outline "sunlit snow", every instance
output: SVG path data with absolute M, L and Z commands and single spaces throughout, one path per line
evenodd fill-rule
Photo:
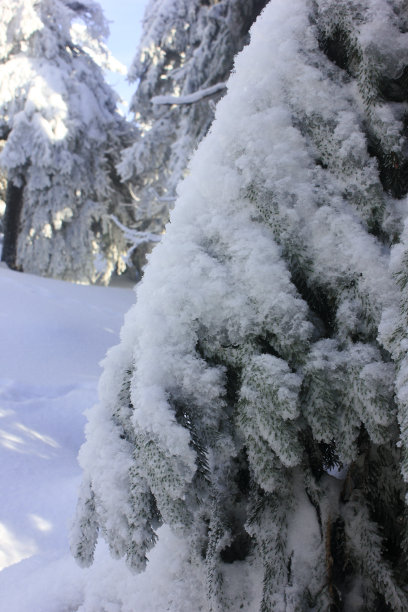
M 70 557 L 68 546 L 68 527 L 75 508 L 80 472 L 76 456 L 83 437 L 85 419 L 83 412 L 97 400 L 97 383 L 100 371 L 99 363 L 109 346 L 117 342 L 123 314 L 135 300 L 131 288 L 109 288 L 81 286 L 10 271 L 3 264 L 0 268 L 0 436 L 0 491 L 0 612 L 44 612 L 76 609 L 81 602 L 78 598 L 83 589 L 85 576 Z
M 188 586 L 180 580 L 188 552 L 186 545 L 164 528 L 159 531 L 159 543 L 149 556 L 150 562 L 146 572 L 136 577 L 127 569 L 123 560 L 112 559 L 103 541 L 99 543 L 93 567 L 84 570 L 77 565 L 69 552 L 68 535 L 76 504 L 81 475 L 76 456 L 84 438 L 85 412 L 97 401 L 97 387 L 101 369 L 98 364 L 111 346 L 118 343 L 118 334 L 124 314 L 134 302 L 134 292 L 129 288 L 111 288 L 77 285 L 10 271 L 1 263 L 0 268 L 0 489 L 0 612 L 156 612 L 163 610 L 174 612 L 192 612 L 192 602 L 196 603 L 194 612 L 202 610 L 197 593 L 197 583 L 191 579 Z M 155 576 L 155 590 L 150 587 Z

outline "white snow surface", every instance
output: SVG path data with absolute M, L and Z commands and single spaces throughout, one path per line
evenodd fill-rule
M 204 609 L 197 598 L 197 581 L 190 575 L 188 584 L 180 580 L 188 552 L 185 542 L 180 541 L 166 528 L 159 529 L 159 542 L 150 555 L 147 572 L 137 576 L 131 573 L 123 561 L 113 560 L 103 540 L 98 544 L 93 567 L 81 570 L 69 552 L 68 536 L 74 514 L 81 477 L 76 455 L 84 439 L 85 413 L 97 400 L 101 361 L 109 347 L 117 343 L 124 314 L 135 301 L 134 291 L 127 287 L 103 287 L 78 285 L 11 271 L 0 263 L 0 492 L 0 612 L 190 612 Z M 156 584 L 152 590 L 152 575 Z M 180 609 L 181 598 L 186 601 Z
M 169 600 L 169 581 L 173 583 L 173 596 L 177 597 L 174 575 L 183 556 L 173 536 L 162 530 L 160 545 L 152 554 L 148 572 L 139 577 L 131 575 L 123 563 L 112 559 L 103 544 L 99 545 L 94 566 L 88 570 L 80 569 L 70 555 L 68 545 L 68 530 L 75 508 L 80 478 L 80 470 L 76 457 L 83 438 L 85 420 L 84 411 L 97 401 L 97 386 L 100 373 L 99 363 L 109 346 L 117 343 L 123 315 L 134 301 L 134 293 L 130 288 L 81 286 L 10 271 L 1 264 L 0 271 L 0 461 L 2 467 L 0 473 L 0 612 L 57 612 L 78 610 L 82 612 L 125 611 L 131 612 L 154 611 L 149 583 L 150 570 L 162 575 L 163 593 L 155 593 L 155 601 Z

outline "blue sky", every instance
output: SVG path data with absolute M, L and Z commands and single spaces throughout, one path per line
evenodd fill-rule
M 148 0 L 99 0 L 106 17 L 110 23 L 110 36 L 108 40 L 108 45 L 113 55 L 128 68 L 135 54 L 141 34 L 141 23 Z M 135 84 L 129 85 L 121 75 L 114 74 L 107 77 L 109 82 L 117 91 L 128 102 L 135 89 Z

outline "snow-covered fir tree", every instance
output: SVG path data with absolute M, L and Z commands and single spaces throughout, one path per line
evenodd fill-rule
M 107 27 L 100 5 L 92 0 L 11 0 L 0 4 L 0 137 L 7 140 L 0 158 L 0 164 L 7 173 L 8 180 L 3 259 L 11 266 L 29 272 L 83 282 L 108 282 L 114 271 L 123 269 L 122 256 L 128 247 L 122 231 L 109 216 L 113 214 L 126 225 L 131 222 L 133 206 L 128 191 L 120 181 L 115 168 L 121 150 L 133 142 L 133 129 L 116 110 L 116 96 L 104 80 L 101 64 L 109 59 L 104 41 L 107 34 Z
M 197 610 L 400 612 L 408 610 L 407 508 L 408 456 L 408 233 L 407 224 L 408 158 L 408 12 L 404 0 L 272 0 L 253 28 L 251 44 L 238 56 L 226 95 L 217 107 L 216 120 L 192 160 L 164 240 L 152 254 L 133 309 L 127 315 L 120 344 L 109 352 L 100 385 L 100 404 L 90 412 L 86 443 L 79 454 L 84 476 L 71 547 L 82 565 L 91 564 L 99 529 L 116 557 L 125 557 L 130 568 L 140 572 L 145 566 L 147 553 L 155 544 L 157 527 L 166 522 L 189 546 L 189 556 L 178 582 L 175 609 L 186 610 L 181 586 L 202 572 L 207 586 L 197 595 Z
M 213 122 L 215 105 L 225 92 L 225 85 L 233 65 L 234 56 L 248 41 L 249 28 L 268 0 L 150 0 L 144 17 L 142 38 L 135 58 L 129 72 L 129 79 L 138 83 L 130 108 L 140 129 L 139 137 L 134 145 L 123 152 L 123 159 L 118 167 L 123 179 L 130 182 L 137 205 L 139 230 L 160 234 L 168 220 L 169 211 L 175 200 L 177 185 L 185 173 L 189 158 Z M 137 258 L 143 263 L 145 248 L 140 248 Z

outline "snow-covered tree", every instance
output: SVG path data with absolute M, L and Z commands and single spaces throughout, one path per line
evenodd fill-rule
M 0 4 L 0 137 L 7 140 L 0 158 L 0 164 L 7 173 L 8 180 L 3 259 L 11 266 L 29 272 L 83 282 L 108 282 L 114 270 L 124 268 L 121 259 L 127 245 L 122 232 L 109 216 L 114 213 L 125 225 L 131 221 L 133 208 L 127 190 L 120 181 L 115 168 L 121 148 L 131 145 L 134 130 L 117 112 L 115 94 L 105 82 L 101 65 L 109 60 L 104 40 L 107 34 L 107 27 L 100 6 L 92 0 L 11 0 Z
M 408 14 L 404 0 L 272 0 L 253 28 L 251 44 L 238 56 L 225 98 L 219 102 L 214 123 L 192 160 L 165 237 L 152 254 L 133 309 L 127 315 L 120 344 L 109 352 L 100 386 L 100 404 L 91 411 L 85 443 L 79 457 L 85 473 L 71 547 L 82 564 L 91 564 L 99 527 L 115 556 L 125 557 L 130 568 L 141 571 L 155 542 L 157 527 L 164 522 L 188 542 L 190 554 L 176 591 L 201 569 L 207 575 L 206 608 L 212 610 L 402 612 L 408 609 L 407 509 L 408 455 L 408 237 L 407 220 Z
M 268 0 L 151 0 L 147 7 L 143 24 L 143 33 L 137 53 L 129 72 L 130 82 L 137 81 L 138 85 L 130 106 L 140 130 L 136 143 L 123 152 L 123 159 L 118 167 L 123 179 L 131 182 L 138 212 L 137 229 L 161 234 L 168 219 L 169 209 L 174 203 L 177 185 L 185 173 L 189 158 L 213 122 L 215 104 L 225 92 L 225 85 L 233 65 L 234 56 L 247 43 L 249 28 Z M 145 249 L 139 249 L 139 258 L 142 262 Z

